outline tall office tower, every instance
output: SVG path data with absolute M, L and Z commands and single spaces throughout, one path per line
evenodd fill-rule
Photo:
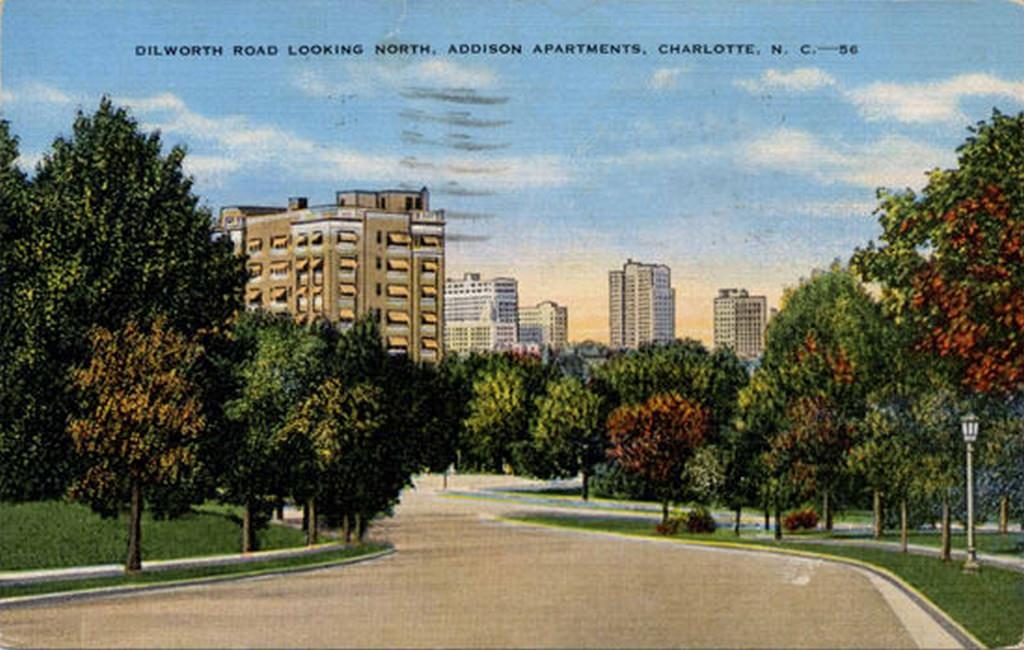
M 429 193 L 425 187 L 419 191 L 338 191 L 334 204 L 310 207 L 305 196 L 290 199 L 287 207 L 229 206 L 220 211 L 220 229 L 232 239 L 237 254 L 246 254 L 249 274 L 245 297 L 247 308 L 294 314 L 297 321 L 306 322 L 322 318 L 344 328 L 368 313 L 379 321 L 383 342 L 389 353 L 409 355 L 413 360 L 438 361 L 442 357 L 443 303 L 441 280 L 444 276 L 444 212 L 429 210 Z
M 518 291 L 517 280 L 510 278 L 495 278 L 491 280 L 482 280 L 479 273 L 465 273 L 462 279 L 446 279 L 444 291 L 444 336 L 446 352 L 461 353 L 494 351 L 512 348 L 518 342 Z
M 765 296 L 750 296 L 746 289 L 720 289 L 718 295 L 714 300 L 714 343 L 716 347 L 730 347 L 740 359 L 749 360 L 756 358 L 762 354 L 764 347 L 764 334 L 766 326 L 767 305 Z
M 671 287 L 671 270 L 665 265 L 640 263 L 629 259 L 621 271 L 615 270 L 609 272 L 609 319 L 611 348 L 637 348 L 647 343 L 669 342 L 675 339 L 675 289 Z
M 552 301 L 543 301 L 534 307 L 519 307 L 519 343 L 526 345 L 534 345 L 556 349 L 564 348 L 568 343 L 567 328 L 567 308 Z

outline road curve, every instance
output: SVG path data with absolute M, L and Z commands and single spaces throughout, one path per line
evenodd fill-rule
M 393 541 L 399 553 L 370 563 L 305 573 L 140 594 L 0 611 L 0 647 L 438 647 L 452 648 L 545 647 L 859 647 L 906 648 L 952 644 L 939 627 L 860 571 L 818 561 L 598 536 L 570 531 L 503 524 L 480 515 L 509 513 L 521 506 L 439 497 L 433 476 L 405 495 L 396 516 L 375 527 L 375 535 Z M 478 478 L 454 478 L 462 487 Z

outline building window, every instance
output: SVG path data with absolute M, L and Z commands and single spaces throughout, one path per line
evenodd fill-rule
M 313 285 L 323 285 L 323 270 L 320 268 L 318 268 L 313 271 Z
M 378 271 L 382 268 L 381 257 L 377 256 L 375 260 L 375 266 Z
M 247 248 L 249 253 L 253 253 L 258 252 L 262 249 L 262 239 L 258 238 L 253 238 L 248 240 Z
M 262 274 L 262 264 L 253 264 L 248 267 L 249 274 L 249 278 L 254 280 L 260 278 Z
M 320 292 L 313 295 L 313 311 L 318 312 L 323 312 L 323 296 Z
M 296 304 L 297 311 L 301 312 L 305 312 L 307 308 L 307 297 L 303 294 L 298 294 Z
M 376 283 L 376 295 L 379 296 L 381 295 L 382 287 L 380 283 Z
M 405 211 L 409 211 L 413 209 L 413 198 L 411 197 L 406 197 L 405 200 Z
M 376 240 L 377 244 L 381 244 L 382 242 L 382 232 L 377 230 L 376 235 Z

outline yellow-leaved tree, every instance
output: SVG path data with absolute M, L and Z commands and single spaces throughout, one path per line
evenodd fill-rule
M 73 370 L 72 381 L 82 401 L 80 416 L 71 420 L 69 430 L 83 469 L 71 486 L 71 497 L 88 502 L 96 510 L 107 513 L 129 507 L 128 546 L 124 570 L 132 572 L 141 570 L 141 519 L 145 489 L 175 482 L 196 464 L 196 445 L 205 428 L 201 399 L 191 376 L 192 368 L 202 353 L 202 348 L 168 326 L 165 318 L 159 316 L 149 327 L 130 320 L 121 330 L 112 331 L 99 327 L 93 329 L 90 336 L 91 354 L 87 363 Z

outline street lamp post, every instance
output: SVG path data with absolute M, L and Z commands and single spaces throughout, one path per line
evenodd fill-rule
M 977 571 L 980 567 L 976 557 L 973 495 L 973 445 L 978 435 L 979 423 L 978 419 L 972 412 L 961 418 L 962 433 L 966 444 L 967 518 L 967 557 L 962 570 L 971 572 Z

